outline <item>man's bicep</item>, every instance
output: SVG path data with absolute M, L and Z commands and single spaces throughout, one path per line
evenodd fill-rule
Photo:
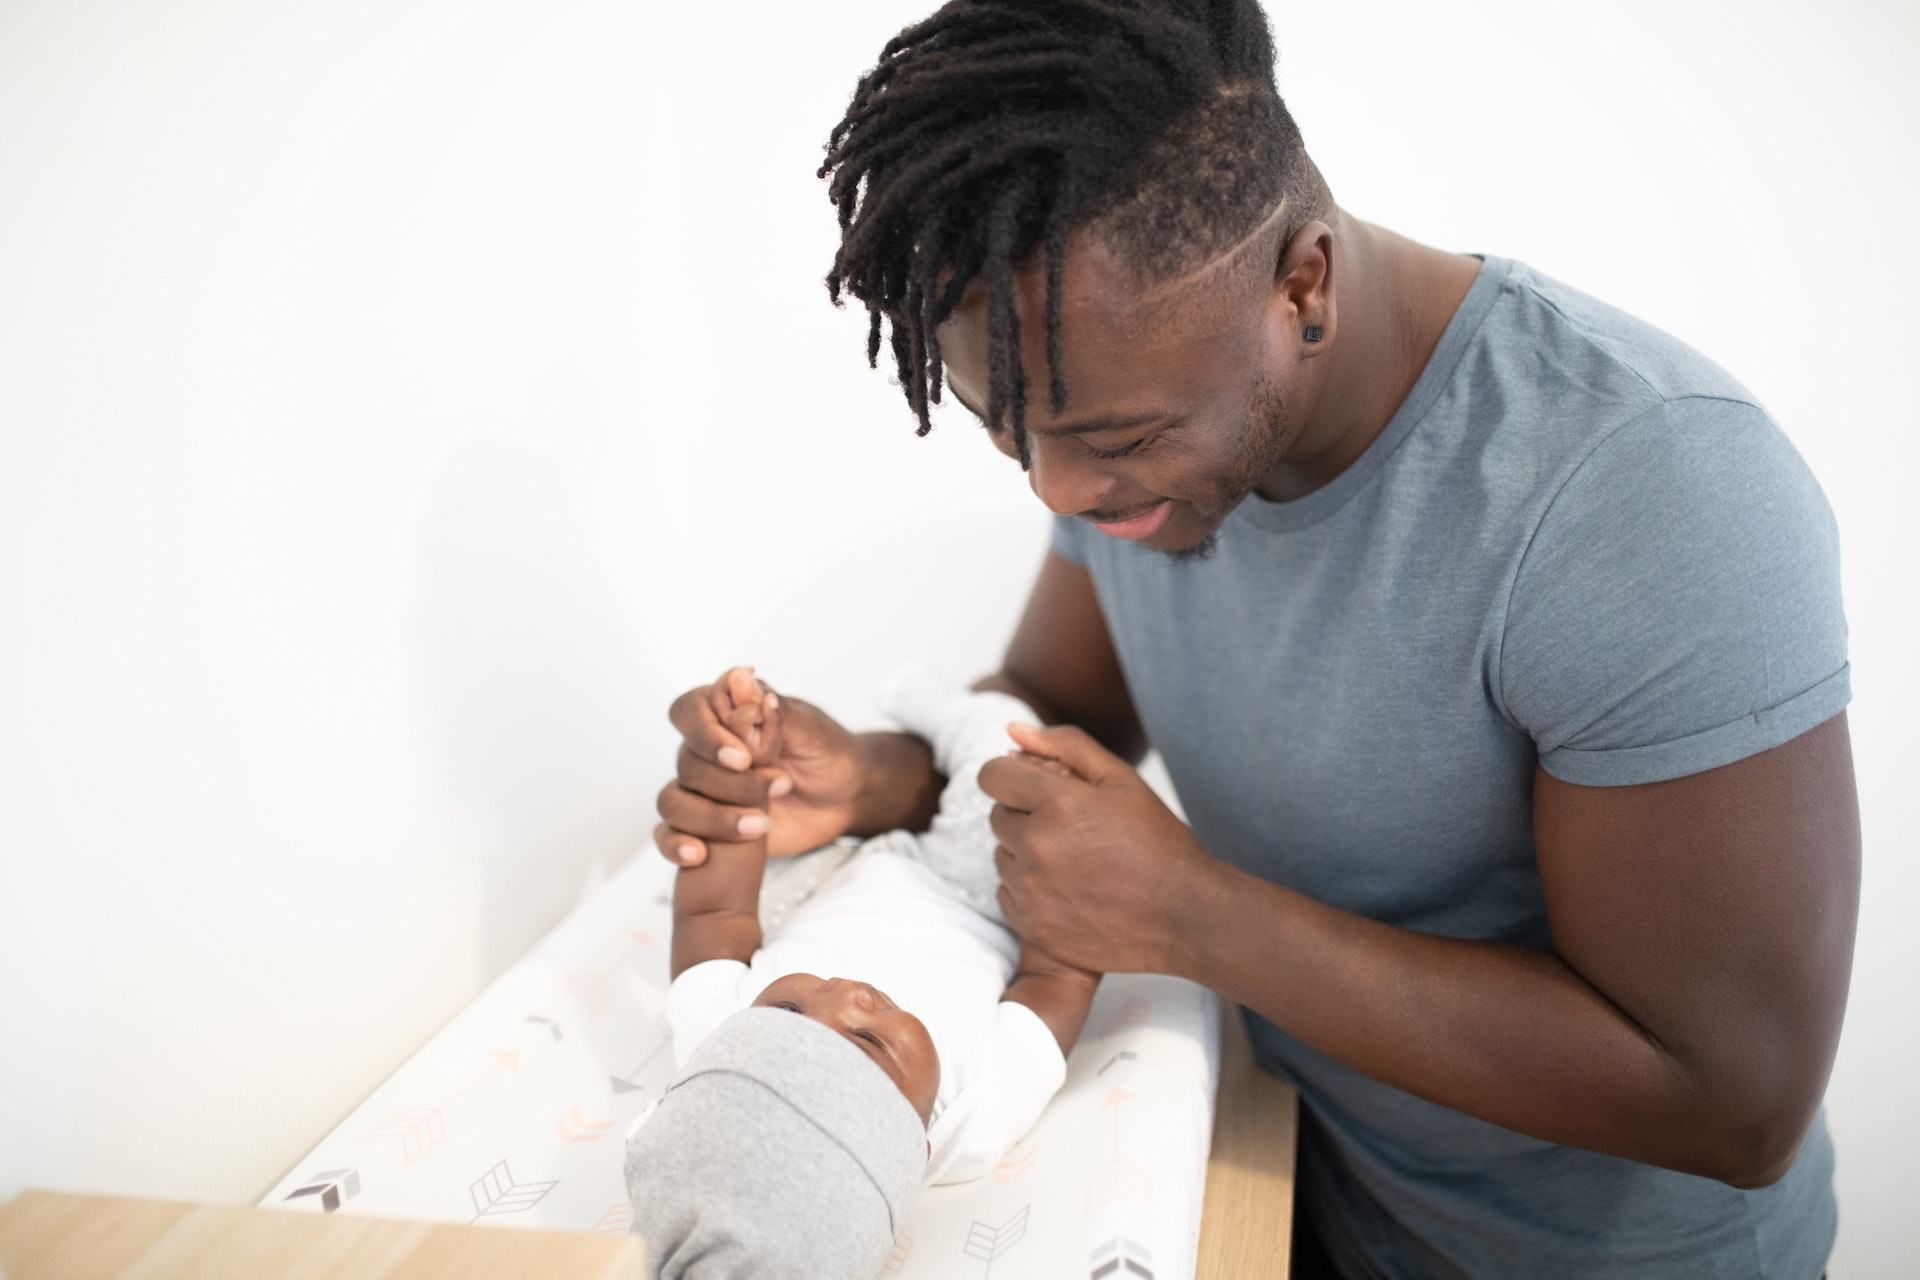
M 1850 970 L 1858 895 L 1859 829 L 1848 733 L 1842 714 L 1779 746 L 1720 768 L 1667 781 L 1620 787 L 1582 787 L 1537 770 L 1534 811 L 1537 856 L 1555 949 L 1572 968 L 1643 1028 L 1690 1080 L 1767 1128 L 1779 1125 L 1803 1133 L 1820 1099 L 1838 1039 Z
M 1088 571 L 1055 551 L 1049 551 L 998 673 L 979 682 L 975 688 L 1002 690 L 1023 698 L 1053 722 L 1079 725 L 1117 754 L 1136 762 L 1145 754 L 1145 738 L 1126 687 L 1119 660 Z

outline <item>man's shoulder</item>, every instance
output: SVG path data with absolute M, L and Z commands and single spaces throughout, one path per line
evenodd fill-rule
M 1542 407 L 1584 405 L 1617 420 L 1639 416 L 1664 403 L 1694 398 L 1757 406 L 1754 395 L 1725 369 L 1675 336 L 1629 312 L 1517 262 L 1509 262 L 1501 286 L 1501 295 L 1477 337 L 1494 358 L 1486 366 L 1490 372 L 1523 382 L 1541 392 Z

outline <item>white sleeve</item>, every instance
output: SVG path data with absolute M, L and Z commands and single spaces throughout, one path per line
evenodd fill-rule
M 751 1003 L 749 966 L 737 960 L 715 959 L 691 966 L 672 981 L 667 996 L 665 1014 L 672 1037 L 676 1071 L 683 1067 L 694 1049 L 725 1019 Z
M 1017 720 L 1038 724 L 1041 720 L 1024 702 L 1003 693 L 974 693 L 919 663 L 896 669 L 876 692 L 882 709 L 905 728 L 925 738 L 933 748 L 937 768 L 949 778 L 929 831 L 918 837 L 922 861 L 956 886 L 971 906 L 995 920 L 1001 919 L 995 896 L 1000 882 L 992 860 L 996 843 L 988 821 L 994 802 L 978 787 L 980 767 L 1015 747 L 1007 732 L 1007 723 Z
M 971 782 L 983 763 L 1012 749 L 1014 745 L 1005 728 L 1010 721 L 1019 720 L 1038 725 L 1042 720 L 1025 702 L 1000 692 L 974 693 L 925 664 L 916 662 L 897 667 L 879 685 L 875 694 L 882 711 L 907 730 L 927 740 L 933 749 L 937 768 L 951 779 Z
M 927 1180 L 932 1184 L 964 1182 L 989 1174 L 1016 1143 L 1028 1133 L 1064 1082 L 1067 1063 L 1052 1032 L 1031 1008 L 1005 1000 L 999 1006 L 971 1078 L 929 1128 L 931 1152 Z

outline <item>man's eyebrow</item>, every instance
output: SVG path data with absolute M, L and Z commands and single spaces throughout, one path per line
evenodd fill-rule
M 1112 414 L 1100 415 L 1065 424 L 1055 424 L 1044 430 L 1035 429 L 1029 422 L 1028 431 L 1036 436 L 1070 436 L 1134 428 L 1167 419 L 1175 415 L 1166 411 L 1130 415 Z M 948 390 L 954 400 L 985 423 L 985 415 L 971 405 L 949 384 Z

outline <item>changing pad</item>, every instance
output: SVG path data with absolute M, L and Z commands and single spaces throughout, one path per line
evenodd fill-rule
M 672 1077 L 672 1052 L 662 1013 L 667 987 L 673 868 L 649 850 L 630 861 L 488 988 L 327 1136 L 260 1203 L 281 1209 L 622 1234 L 631 1220 L 622 1171 L 622 1135 Z M 1177 978 L 1111 974 L 1103 982 L 1061 1088 L 1035 1128 L 988 1178 L 924 1191 L 882 1274 L 930 1279 L 1051 1280 L 1072 1276 L 1188 1280 L 1194 1270 L 1218 1068 L 1218 1011 L 1214 994 Z M 770 926 L 845 860 L 845 845 L 769 866 L 762 916 Z

